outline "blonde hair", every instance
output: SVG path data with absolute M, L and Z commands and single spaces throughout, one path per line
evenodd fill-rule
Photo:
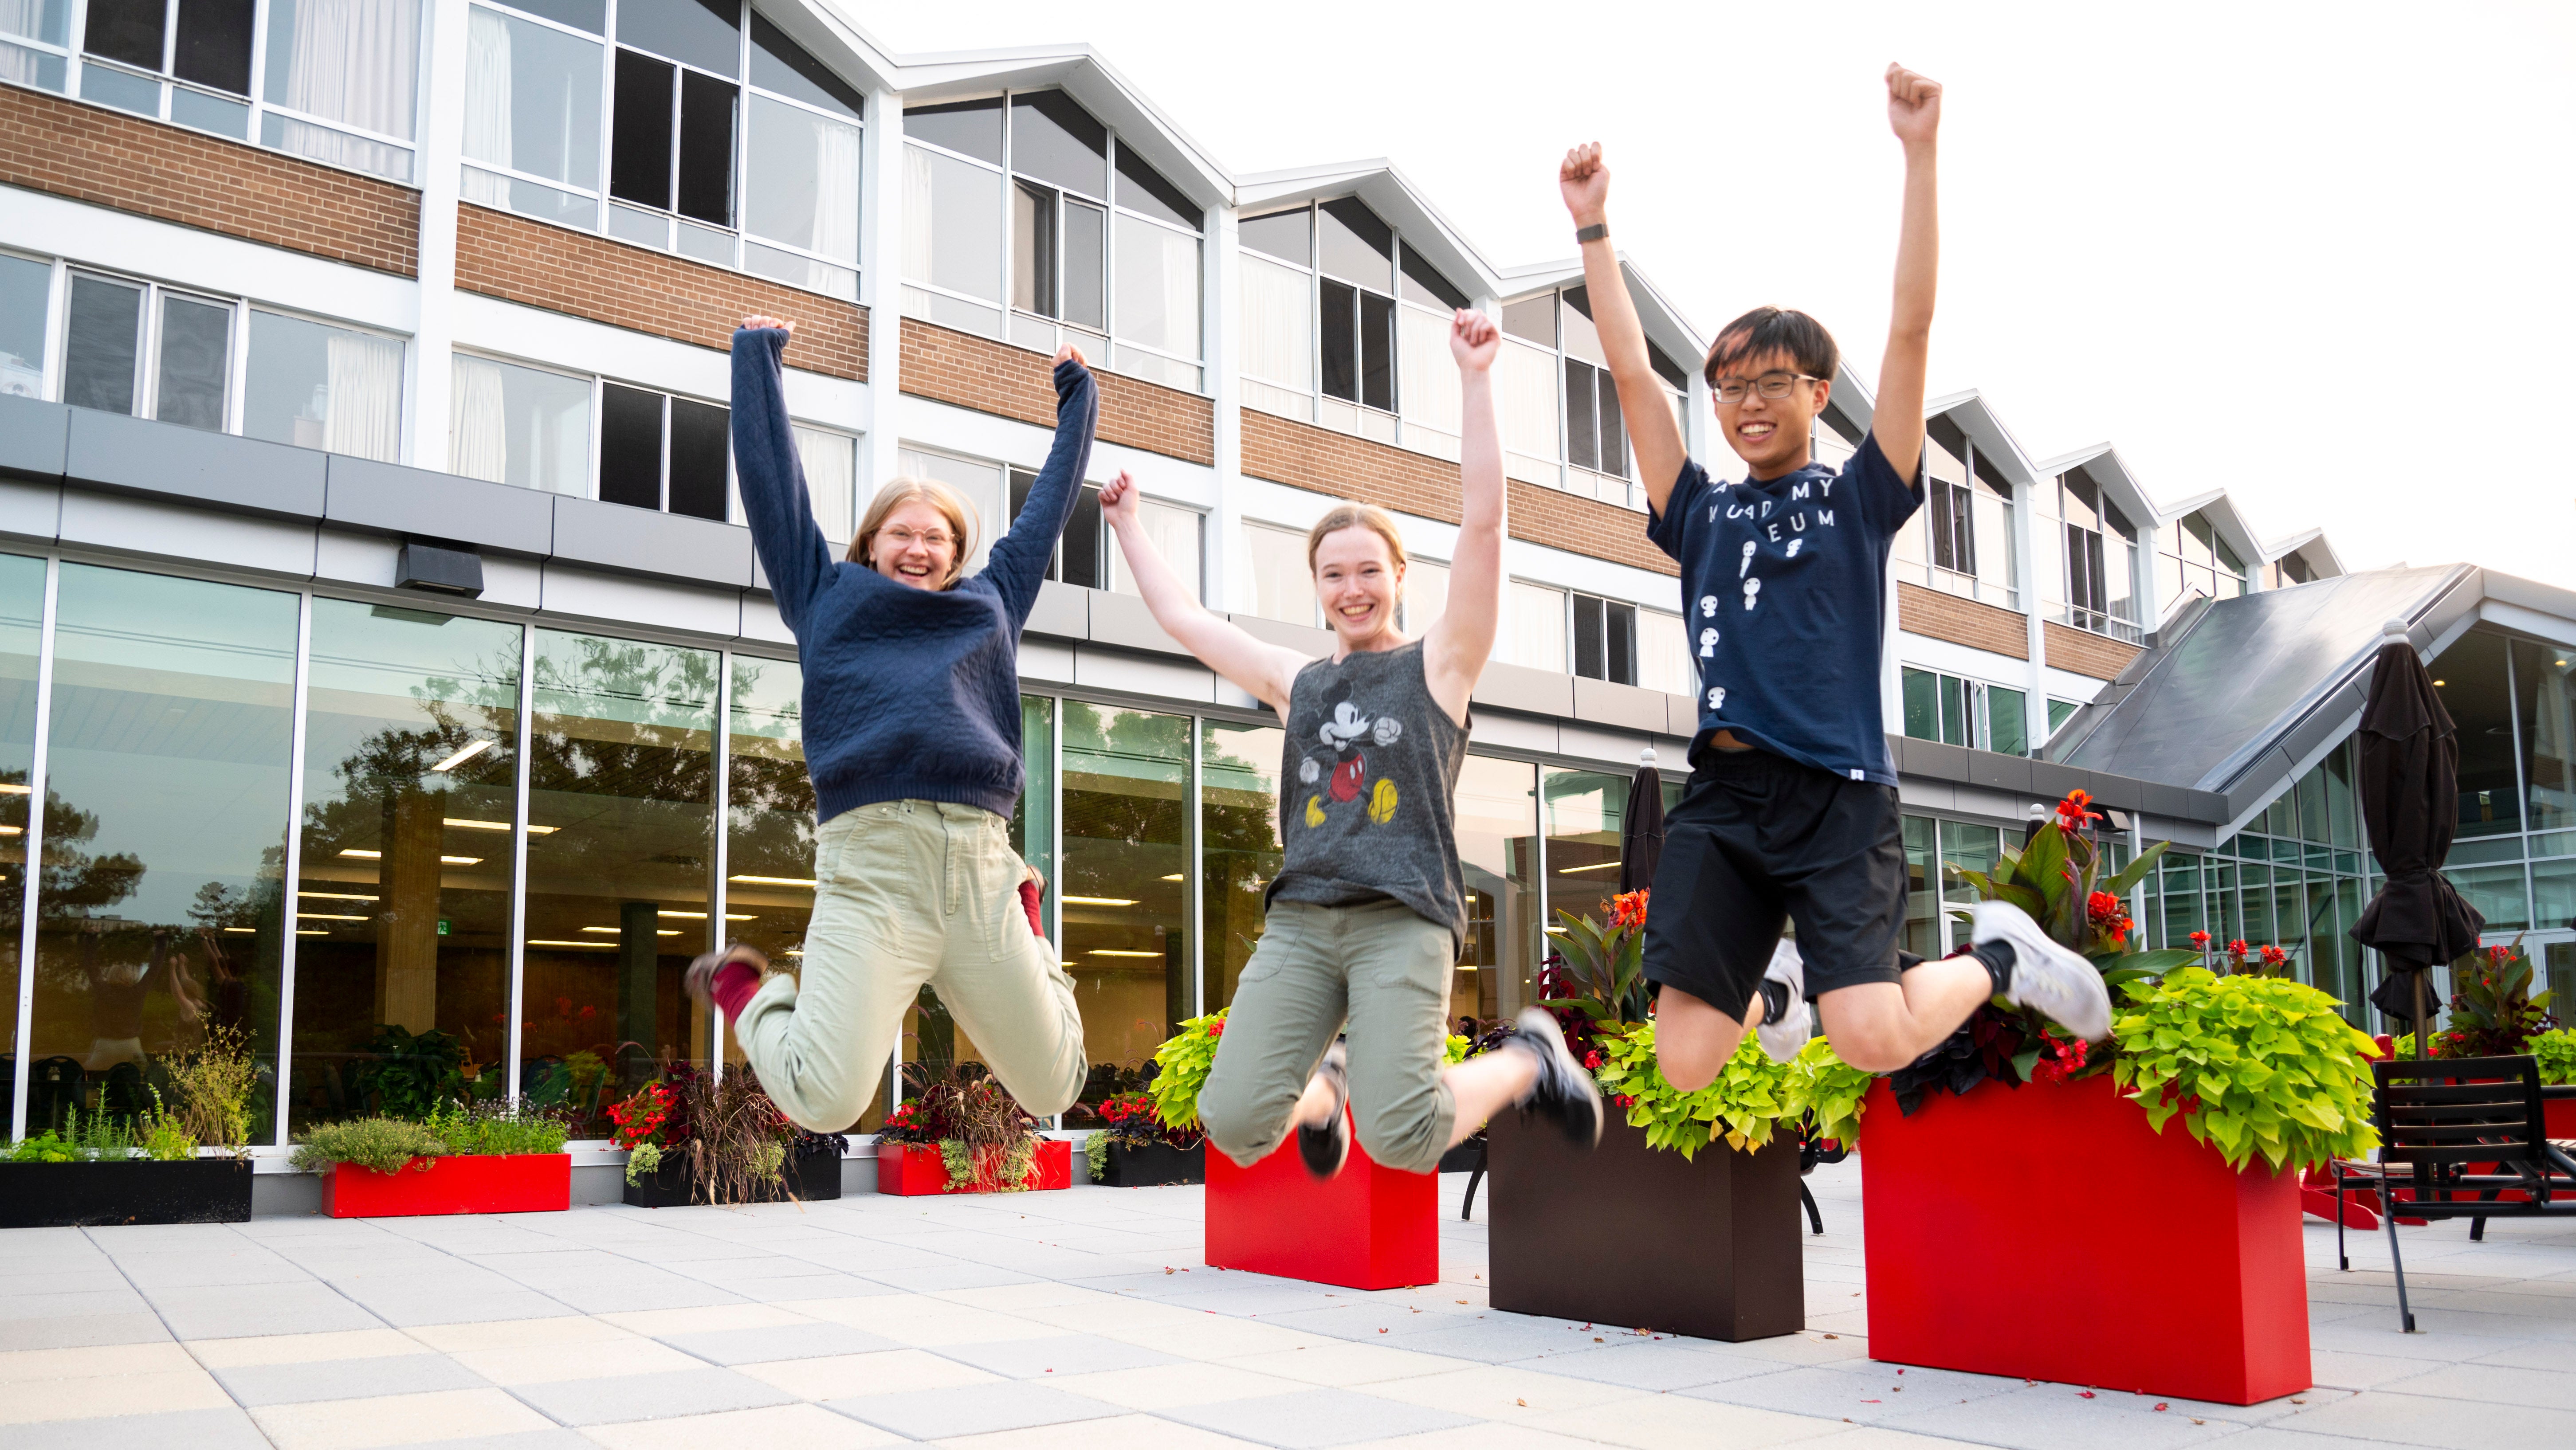
M 957 538 L 956 552 L 947 577 L 938 586 L 942 589 L 954 587 L 974 549 L 974 509 L 968 501 L 950 485 L 934 479 L 896 477 L 879 488 L 865 512 L 846 557 L 849 561 L 873 567 L 872 546 L 874 537 L 893 510 L 909 502 L 925 502 L 941 514 Z
M 1407 554 L 1394 519 L 1387 511 L 1372 505 L 1346 503 L 1333 507 L 1310 529 L 1307 541 L 1307 553 L 1311 575 L 1316 569 L 1316 558 L 1322 542 L 1329 534 L 1348 528 L 1365 528 L 1379 535 L 1386 544 L 1397 568 L 1402 569 L 1407 562 Z

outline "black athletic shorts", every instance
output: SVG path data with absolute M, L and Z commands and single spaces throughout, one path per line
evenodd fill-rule
M 1760 750 L 1729 751 L 1700 747 L 1683 798 L 1667 819 L 1667 837 L 1649 901 L 1642 966 L 1649 980 L 1678 987 L 1741 1021 L 1773 955 L 1785 920 L 1794 922 L 1810 999 L 1841 987 L 1899 980 L 1898 950 L 1905 918 L 1907 881 L 1897 794 L 1891 786 L 1852 780 Z

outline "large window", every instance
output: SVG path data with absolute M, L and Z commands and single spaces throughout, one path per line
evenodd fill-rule
M 764 276 L 848 301 L 857 299 L 861 94 L 767 20 L 732 0 L 525 0 L 513 8 L 477 3 L 468 12 L 463 189 L 465 199 Z
M 9 847 L 0 849 L 0 987 L 6 994 L 0 1004 L 0 1066 L 9 1069 L 12 1087 L 0 1087 L 0 1106 L 12 1101 L 15 1065 L 23 1054 L 15 1008 L 19 998 L 26 877 L 26 847 L 30 816 L 46 566 L 42 559 L 0 554 L 0 837 L 8 837 Z
M 1321 611 L 1307 558 L 1305 533 L 1273 525 L 1247 521 L 1242 526 L 1242 542 L 1247 566 L 1239 608 L 1259 617 L 1313 627 L 1322 625 Z
M 1569 673 L 1567 590 L 1515 580 L 1508 583 L 1504 603 L 1506 617 L 1494 657 L 1511 663 L 1554 673 Z
M 251 305 L 235 297 L 211 295 L 50 261 L 0 254 L 0 391 L 384 461 L 401 455 L 403 344 L 400 340 Z M 58 273 L 63 312 L 58 327 L 52 313 Z M 57 358 L 48 377 L 47 352 Z
M 1672 694 L 1691 696 L 1698 693 L 1697 668 L 1685 621 L 1678 615 L 1642 608 L 1638 614 L 1639 686 Z
M 1046 575 L 1049 579 L 1090 588 L 1103 588 L 1134 596 L 1140 593 L 1124 554 L 1106 523 L 1099 502 L 1100 485 L 1083 484 Z M 1144 533 L 1194 598 L 1202 597 L 1202 514 L 1185 506 L 1149 499 L 1138 500 L 1138 522 Z M 1014 468 L 1010 472 L 1012 518 L 1016 521 L 1037 478 L 1032 471 Z
M 2132 643 L 2142 640 L 2136 584 L 2137 554 L 2135 530 L 2089 474 L 2080 467 L 2062 476 L 2054 492 L 2062 531 L 2064 565 L 2062 623 Z
M 1904 709 L 1904 733 L 1909 737 L 2015 755 L 2027 754 L 2032 746 L 2027 715 L 2028 697 L 2024 691 L 1905 666 L 1901 680 Z
M 1577 593 L 1571 595 L 1573 673 L 1579 676 L 1622 684 L 1637 685 L 1639 660 L 1638 609 L 1633 604 Z
M 1070 341 L 1113 370 L 1194 392 L 1201 390 L 1201 209 L 1067 94 L 1054 89 L 905 108 L 903 305 L 904 314 L 1047 353 Z
M 1458 456 L 1459 385 L 1446 343 L 1451 314 L 1468 304 L 1465 294 L 1359 199 L 1346 197 L 1244 220 L 1241 225 L 1245 400 L 1249 406 L 1455 460 Z
M 300 856 L 293 903 L 298 942 L 289 1129 L 376 1112 L 418 1112 L 442 1092 L 482 1099 L 504 1096 L 513 1039 L 509 992 L 522 629 L 497 622 L 317 598 L 312 609 Z M 599 1075 L 589 1075 L 580 1111 L 595 1111 Z M 548 1099 L 560 1101 L 574 1085 L 546 1083 Z
M 1482 1019 L 1507 1018 L 1534 1000 L 1534 974 L 1544 955 L 1543 890 L 1539 874 L 1538 814 L 1533 765 L 1469 754 L 1463 763 L 1456 792 L 1454 820 L 1468 922 L 1452 998 L 1451 1016 L 1470 1014 Z
M 2194 511 L 2176 522 L 2171 529 L 2162 531 L 2163 553 L 2160 586 L 2172 589 L 2171 600 L 2160 606 L 2167 611 L 2194 593 L 2213 599 L 2236 598 L 2246 593 L 2246 570 L 2240 558 L 2220 534 L 2205 511 Z
M 80 99 L 400 181 L 412 180 L 421 0 L 187 0 L 87 0 L 74 46 L 71 0 L 14 0 L 0 8 L 0 80 L 78 95 Z
M 1633 469 L 1626 422 L 1589 310 L 1588 289 L 1579 286 L 1505 302 L 1501 322 L 1506 338 L 1498 368 L 1500 405 L 1504 416 L 1507 473 L 1513 476 L 1642 511 L 1643 491 L 1631 488 Z M 1688 380 L 1680 366 L 1650 341 L 1649 359 L 1678 421 Z
M 459 353 L 455 355 L 450 408 L 452 471 L 466 477 L 722 522 L 734 517 L 728 409 L 722 405 L 594 378 Z M 797 425 L 793 430 L 817 522 L 828 539 L 847 542 L 855 503 L 855 443 L 849 436 Z
M 266 1069 L 251 1106 L 253 1142 L 272 1142 L 283 918 L 281 865 L 286 844 L 298 598 L 286 593 L 69 563 L 60 564 L 38 910 L 29 1125 L 46 1127 L 73 1106 L 126 1114 L 147 1106 L 146 1092 L 164 1060 L 218 1025 L 241 1031 Z
M 729 411 L 726 407 L 605 382 L 601 390 L 599 498 L 604 501 L 723 522 L 728 514 Z
M 1187 805 L 1193 720 L 1187 717 L 1067 701 L 1063 720 L 1063 867 L 1057 898 L 1061 909 L 1060 945 L 1080 1003 L 1090 1059 L 1126 1070 L 1139 1069 L 1190 1012 L 1195 986 L 1185 918 L 1188 834 Z
M 1934 417 L 1927 426 L 1924 457 L 1925 505 L 1896 535 L 1892 545 L 1898 579 L 2007 608 L 2019 609 L 2011 515 L 2013 492 L 1998 468 L 1949 417 Z
M 1279 829 L 1279 770 L 1286 738 L 1279 728 L 1208 721 L 1203 728 L 1201 763 L 1200 848 L 1206 1012 L 1228 1006 L 1265 921 L 1264 892 L 1283 861 Z

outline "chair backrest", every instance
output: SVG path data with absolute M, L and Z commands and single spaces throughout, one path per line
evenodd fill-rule
M 2411 1165 L 2420 1195 L 2439 1195 L 2472 1164 L 2498 1164 L 2510 1173 L 2527 1165 L 2536 1178 L 2539 1200 L 2546 1202 L 2545 1124 L 2536 1057 L 2521 1055 L 2464 1059 L 2376 1060 L 2373 1105 L 2383 1163 Z

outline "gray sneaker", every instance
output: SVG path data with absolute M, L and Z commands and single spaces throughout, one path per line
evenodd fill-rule
M 1532 1091 L 1515 1105 L 1552 1118 L 1571 1141 L 1586 1149 L 1597 1146 L 1603 1123 L 1602 1099 L 1596 1081 L 1569 1052 L 1557 1021 L 1544 1008 L 1526 1007 L 1517 1015 L 1514 1032 L 1501 1046 L 1531 1055 L 1538 1067 Z
M 1344 1110 L 1348 1100 L 1347 1057 L 1345 1044 L 1337 1040 L 1328 1050 L 1314 1074 L 1325 1081 L 1334 1093 L 1334 1109 L 1327 1126 L 1300 1125 L 1297 1131 L 1300 1154 L 1310 1174 L 1320 1180 L 1329 1180 L 1340 1173 L 1349 1154 L 1349 1122 Z
M 1782 981 L 1787 987 L 1791 1006 L 1777 1023 L 1767 1017 L 1756 1026 L 1756 1034 L 1765 1053 L 1775 1062 L 1786 1063 L 1796 1057 L 1813 1035 L 1813 1011 L 1803 986 L 1803 961 L 1794 940 L 1782 938 L 1765 973 L 1766 979 Z
M 2015 961 L 2007 999 L 2055 1021 L 2086 1041 L 2101 1041 L 2109 1037 L 2112 1004 L 2100 973 L 2087 959 L 2049 938 L 2032 918 L 2008 901 L 1988 900 L 1977 903 L 1972 912 L 1971 943 L 2005 942 L 2014 949 Z

